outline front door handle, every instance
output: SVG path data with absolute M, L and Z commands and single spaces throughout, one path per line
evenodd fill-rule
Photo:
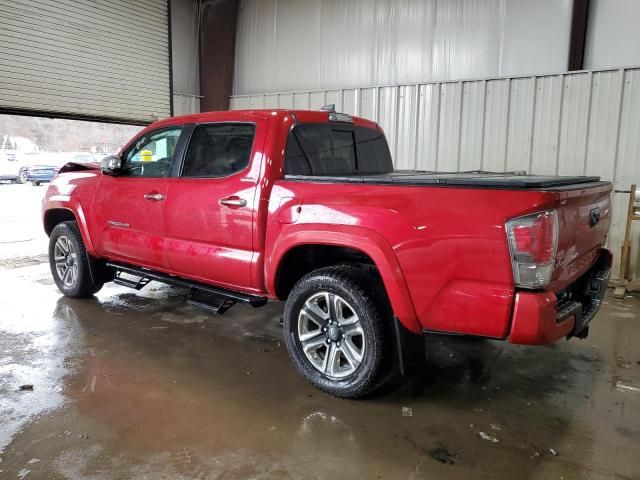
M 165 197 L 163 194 L 156 192 L 150 192 L 145 194 L 144 193 L 144 198 L 151 201 L 161 201 L 165 199 Z
M 226 197 L 219 200 L 219 204 L 233 209 L 244 207 L 247 205 L 247 201 L 241 197 L 233 195 L 233 196 Z

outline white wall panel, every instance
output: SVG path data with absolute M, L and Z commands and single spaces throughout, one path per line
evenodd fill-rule
M 378 122 L 382 127 L 386 134 L 387 139 L 389 143 L 392 155 L 396 157 L 397 144 L 396 140 L 397 132 L 398 87 L 382 87 L 378 89 Z
M 358 89 L 345 89 L 343 92 L 343 99 L 342 104 L 341 111 L 353 115 L 358 115 L 358 108 L 359 94 Z
M 537 90 L 537 77 L 526 77 L 524 78 L 512 78 L 510 84 L 511 86 L 507 140 L 506 171 L 531 171 L 533 132 L 534 110 Z
M 440 90 L 440 104 L 439 123 L 438 142 L 436 162 L 436 169 L 443 171 L 456 171 L 458 167 L 460 140 L 461 117 L 462 103 L 462 82 L 442 84 Z
M 310 105 L 310 95 L 306 92 L 300 92 L 294 94 L 293 103 L 293 108 L 298 109 L 308 109 L 312 108 Z
M 463 82 L 463 91 L 460 140 L 460 147 L 459 170 L 463 171 L 478 170 L 482 169 L 482 157 L 476 153 L 483 150 L 483 141 L 485 116 L 486 82 L 481 81 L 479 82 Z
M 614 171 L 616 184 L 621 186 L 633 183 L 640 184 L 640 69 L 631 69 L 624 72 L 623 87 L 619 133 L 617 145 L 616 160 Z M 614 206 L 616 214 L 614 227 L 616 232 L 622 232 L 625 226 L 625 219 L 627 203 L 625 197 L 619 196 Z M 639 259 L 638 261 L 640 246 L 638 242 L 634 242 L 631 257 L 634 266 L 640 270 Z M 635 221 L 633 233 L 636 240 L 640 234 L 640 226 Z M 617 238 L 621 242 L 621 235 Z
M 325 100 L 324 105 L 332 104 L 336 105 L 336 108 L 342 108 L 342 98 L 340 90 L 328 90 L 325 94 Z
M 397 168 L 446 171 L 480 169 L 502 171 L 525 170 L 532 173 L 578 175 L 597 175 L 614 182 L 617 189 L 628 189 L 631 183 L 640 184 L 640 67 L 624 69 L 484 80 L 387 86 L 325 91 L 301 92 L 302 97 L 310 97 L 310 108 L 316 109 L 327 103 L 326 98 L 344 99 L 344 107 L 380 123 L 385 130 Z M 614 194 L 614 221 L 609 245 L 617 252 L 622 242 L 627 197 L 622 194 Z M 278 95 L 261 95 L 232 97 L 232 108 L 259 106 L 262 99 L 277 99 Z M 640 274 L 637 255 L 640 232 L 635 230 L 632 272 Z
M 187 114 L 196 113 L 200 111 L 200 97 L 193 95 L 177 94 L 173 94 L 173 106 L 174 110 L 173 112 L 174 116 L 186 115 Z
M 611 71 L 594 72 L 591 87 L 590 117 L 584 174 L 596 175 L 606 178 L 612 178 L 617 156 L 618 133 L 620 126 L 620 115 L 622 98 L 622 91 L 625 74 L 625 70 L 615 70 Z
M 98 117 L 140 123 L 147 123 L 169 115 L 172 95 L 170 88 L 168 30 L 168 13 L 166 0 L 142 0 L 138 2 L 116 2 L 105 0 L 24 0 L 18 1 L 0 0 L 0 109 L 69 116 Z M 192 99 L 184 102 L 196 102 Z
M 510 89 L 510 79 L 493 80 L 486 82 L 486 88 L 484 138 L 482 156 L 482 169 L 490 171 L 504 171 L 506 167 L 506 158 Z
M 559 146 L 559 159 L 556 170 L 559 175 L 569 175 L 578 172 L 584 172 L 585 168 L 586 149 L 588 136 L 587 135 L 590 118 L 591 104 L 591 93 L 592 73 L 585 73 L 566 76 L 564 80 L 564 86 L 561 116 Z
M 420 92 L 419 101 L 419 116 L 416 124 L 418 141 L 416 157 L 413 161 L 417 169 L 432 171 L 437 170 L 438 141 L 440 126 L 440 102 L 442 85 L 438 84 L 419 85 Z
M 171 43 L 173 82 L 173 95 L 174 109 L 173 113 L 175 116 L 200 112 L 199 68 L 199 52 L 198 43 L 199 39 L 200 3 L 193 0 L 171 0 Z
M 350 88 L 371 85 L 400 84 L 562 71 L 566 68 L 571 14 L 571 0 L 382 0 L 242 0 L 239 13 L 234 84 L 234 94 L 243 94 L 310 89 Z
M 411 127 L 416 123 L 418 112 L 418 85 L 398 86 L 399 97 L 398 101 L 396 149 L 395 156 L 398 160 L 397 169 L 415 169 L 415 163 L 417 143 L 417 133 L 416 129 Z
M 264 95 L 263 98 L 263 107 L 266 108 L 280 108 L 279 98 L 279 94 L 272 94 L 268 95 Z
M 586 39 L 584 64 L 586 69 L 594 69 L 640 65 L 640 30 L 638 23 L 640 19 L 640 0 L 590 0 L 589 13 L 589 22 Z
M 278 107 L 281 108 L 291 109 L 294 108 L 294 94 L 279 94 L 278 97 Z
M 378 94 L 378 88 L 372 87 L 374 88 L 364 88 L 360 89 L 360 94 L 359 115 L 363 117 L 372 119 L 377 118 Z
M 503 39 L 500 45 L 500 67 L 499 76 L 512 76 L 535 73 L 562 72 L 567 68 L 571 17 L 573 0 L 537 0 L 521 1 L 506 0 L 502 5 L 504 12 L 503 20 L 500 25 Z
M 309 108 L 314 109 L 318 109 L 327 104 L 327 97 L 326 92 L 322 91 L 318 92 L 312 92 L 309 94 L 310 104 Z
M 536 99 L 534 110 L 532 157 L 530 172 L 536 174 L 546 174 L 555 175 L 557 170 L 559 133 L 564 77 L 559 75 L 544 77 L 538 77 L 536 84 Z

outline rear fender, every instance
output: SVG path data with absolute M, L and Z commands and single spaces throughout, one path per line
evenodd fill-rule
M 279 236 L 271 252 L 267 256 L 265 268 L 266 287 L 271 296 L 276 297 L 275 281 L 278 268 L 287 252 L 296 247 L 306 245 L 327 245 L 352 248 L 360 251 L 370 257 L 376 266 L 381 277 L 395 315 L 408 331 L 415 333 L 421 332 L 421 328 L 418 322 L 404 277 L 399 264 L 391 247 L 379 233 L 362 227 L 324 224 L 318 225 L 301 224 L 291 226 Z

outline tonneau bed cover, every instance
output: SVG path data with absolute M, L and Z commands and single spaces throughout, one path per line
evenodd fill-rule
M 326 176 L 314 175 L 285 175 L 285 180 L 339 183 L 360 183 L 385 185 L 426 186 L 452 186 L 486 188 L 521 189 L 545 189 L 569 186 L 583 185 L 587 188 L 606 183 L 600 181 L 600 177 L 594 176 L 565 176 L 527 175 L 519 173 L 499 173 L 475 171 L 471 172 L 456 172 L 396 171 L 392 173 L 379 174 L 333 175 Z

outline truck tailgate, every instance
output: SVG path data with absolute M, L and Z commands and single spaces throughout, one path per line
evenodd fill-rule
M 585 273 L 596 262 L 600 248 L 605 242 L 611 219 L 611 211 L 610 194 L 612 188 L 610 184 L 601 185 L 591 188 L 569 187 L 557 189 L 557 202 L 555 206 L 557 211 L 559 232 L 555 268 L 549 290 L 557 292 L 561 290 Z

